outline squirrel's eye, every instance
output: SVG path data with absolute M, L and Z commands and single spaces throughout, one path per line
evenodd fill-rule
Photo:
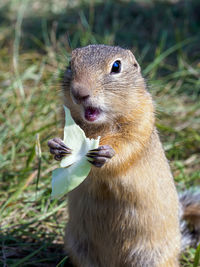
M 112 74 L 119 73 L 121 70 L 121 62 L 118 60 L 114 62 L 112 66 L 111 73 Z

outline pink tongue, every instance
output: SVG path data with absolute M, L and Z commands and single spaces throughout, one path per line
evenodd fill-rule
M 100 111 L 96 108 L 89 107 L 85 109 L 85 118 L 89 121 L 95 121 L 100 113 Z

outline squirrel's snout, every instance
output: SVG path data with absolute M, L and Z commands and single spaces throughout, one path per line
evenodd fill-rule
M 90 93 L 88 89 L 84 87 L 79 85 L 79 86 L 74 87 L 74 85 L 71 89 L 71 96 L 73 101 L 77 104 L 82 104 L 80 103 L 84 102 L 90 98 Z

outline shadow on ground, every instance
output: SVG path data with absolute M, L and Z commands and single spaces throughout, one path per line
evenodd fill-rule
M 53 234 L 41 233 L 35 229 L 31 229 L 31 226 L 26 225 L 22 225 L 6 231 L 5 231 L 0 234 L 0 248 L 1 246 L 0 255 L 0 266 L 22 266 L 53 267 L 64 259 L 66 255 L 63 249 L 63 244 L 54 243 L 55 236 Z M 62 262 L 64 263 L 58 266 L 72 266 L 70 262 L 69 257 Z

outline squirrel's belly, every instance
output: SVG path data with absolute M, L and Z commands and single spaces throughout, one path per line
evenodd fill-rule
M 65 240 L 67 251 L 73 257 L 86 260 L 95 262 L 95 267 L 102 266 L 118 267 L 125 266 L 136 266 L 134 267 L 157 266 L 153 262 L 158 262 L 158 258 L 168 252 L 167 245 L 164 249 L 164 242 L 168 243 L 170 237 L 170 242 L 178 245 L 178 241 L 173 239 L 172 235 L 177 236 L 177 233 L 172 231 L 170 236 L 166 233 L 166 237 L 162 235 L 155 236 L 159 229 L 153 229 L 154 226 L 150 227 L 152 217 L 153 216 L 146 211 L 146 217 L 144 210 L 141 217 L 140 209 L 134 203 L 131 205 L 127 205 L 127 203 L 113 198 L 103 199 L 97 199 L 93 198 L 87 194 L 82 190 L 74 190 L 69 197 L 69 221 L 66 228 L 66 233 Z M 155 219 L 159 222 L 159 217 Z M 85 266 L 91 266 L 86 264 Z

